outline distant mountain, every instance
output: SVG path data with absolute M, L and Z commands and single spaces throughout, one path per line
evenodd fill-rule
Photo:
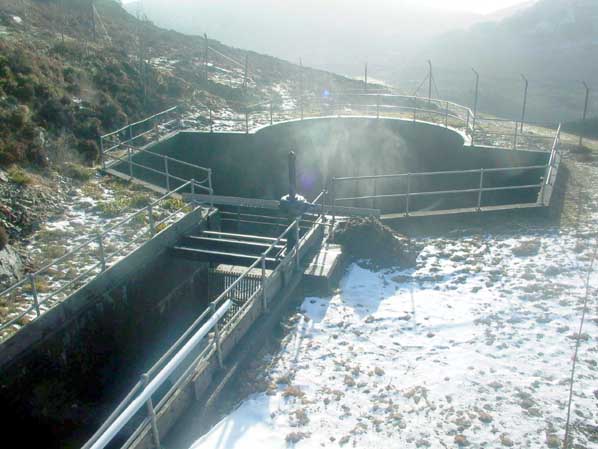
M 384 65 L 390 58 L 401 59 L 413 49 L 432 38 L 448 31 L 465 27 L 484 19 L 480 15 L 444 11 L 421 6 L 415 1 L 377 0 L 369 4 L 356 0 L 250 0 L 222 0 L 218 1 L 194 0 L 143 0 L 143 12 L 157 25 L 192 34 L 208 33 L 210 37 L 236 45 L 273 55 L 295 62 L 302 58 L 306 65 L 353 75 L 362 73 L 364 63 L 369 60 L 373 68 Z M 139 8 L 139 3 L 125 5 L 134 15 Z
M 584 94 L 581 79 L 598 86 L 598 0 L 540 0 L 499 22 L 493 21 L 475 24 L 467 30 L 449 32 L 431 41 L 410 60 L 411 66 L 424 55 L 433 60 L 437 68 L 439 88 L 455 98 L 472 99 L 472 75 L 469 67 L 475 67 L 481 74 L 483 94 L 481 101 L 486 110 L 516 117 L 520 114 L 522 87 L 521 73 L 530 80 L 530 91 L 529 116 L 541 120 L 576 119 L 581 115 Z M 394 75 L 404 82 L 414 76 L 406 70 Z
M 523 3 L 518 4 L 505 8 L 499 10 L 485 16 L 483 21 L 494 21 L 496 22 L 501 21 L 521 12 L 527 9 L 536 4 L 539 0 L 531 0 Z

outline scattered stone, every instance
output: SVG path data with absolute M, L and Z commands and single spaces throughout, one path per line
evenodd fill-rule
M 561 447 L 561 440 L 557 435 L 551 434 L 547 435 L 546 444 L 549 448 L 557 448 Z
M 380 376 L 382 376 L 386 373 L 385 372 L 382 368 L 378 367 L 375 367 L 374 371 L 375 375 Z
M 512 447 L 514 444 L 513 440 L 506 434 L 502 434 L 500 437 L 501 444 L 504 446 L 508 447 Z
M 459 446 L 461 447 L 469 445 L 469 443 L 467 439 L 464 435 L 456 435 L 454 438 L 455 443 Z
M 538 254 L 541 248 L 541 242 L 538 240 L 532 240 L 523 242 L 518 245 L 511 250 L 513 254 L 518 257 L 527 257 L 534 256 Z
M 309 437 L 309 434 L 304 432 L 293 432 L 289 434 L 288 434 L 285 439 L 287 443 L 293 445 L 299 442 L 304 439 Z

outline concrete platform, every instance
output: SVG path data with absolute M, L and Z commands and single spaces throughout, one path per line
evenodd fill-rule
M 344 259 L 340 245 L 329 243 L 323 243 L 319 251 L 315 256 L 310 264 L 306 268 L 304 272 L 304 280 L 307 291 L 330 292 L 334 284 L 340 276 L 344 267 Z

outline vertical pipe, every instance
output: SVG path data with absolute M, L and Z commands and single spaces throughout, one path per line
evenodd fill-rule
M 475 142 L 475 136 L 477 120 L 477 113 L 479 97 L 479 74 L 476 70 L 472 68 L 473 73 L 474 72 L 476 80 L 475 85 L 475 93 L 473 110 L 472 127 L 472 146 Z
M 579 146 L 582 147 L 583 145 L 583 140 L 585 136 L 586 132 L 586 122 L 589 104 L 590 89 L 584 80 L 583 84 L 586 90 L 585 97 L 584 109 L 582 119 L 582 128 L 580 132 L 579 142 Z
M 38 295 L 35 279 L 35 274 L 30 274 L 29 278 L 31 286 L 31 290 L 34 303 L 34 307 L 36 312 L 37 317 L 39 317 L 41 313 L 40 312 L 39 300 Z
M 209 109 L 209 117 L 210 129 L 210 133 L 213 133 L 213 112 L 211 106 Z
M 480 179 L 478 197 L 477 209 L 479 213 L 481 211 L 482 199 L 484 184 L 484 168 L 480 169 Z
M 150 420 L 152 432 L 152 437 L 154 441 L 154 444 L 157 449 L 161 448 L 159 432 L 156 416 L 151 396 L 146 403 L 146 408 L 148 416 Z M 141 376 L 141 380 L 144 389 L 149 383 L 149 377 L 147 373 Z
M 168 162 L 168 158 L 167 156 L 163 156 L 164 163 L 164 167 L 166 179 L 166 186 L 167 192 L 170 192 L 171 190 L 170 179 L 169 166 Z
M 195 179 L 191 179 L 190 182 L 191 195 L 195 195 Z
M 100 233 L 97 237 L 99 254 L 99 258 L 101 266 L 101 272 L 102 272 L 106 271 L 106 267 L 105 252 L 103 243 L 103 239 L 101 234 Z
M 154 217 L 153 212 L 153 207 L 150 203 L 148 206 L 148 216 L 149 222 L 150 234 L 152 238 L 155 236 L 156 232 Z
M 245 112 L 245 130 L 246 134 L 249 134 L 249 112 L 247 109 Z
M 521 127 L 520 131 L 522 135 L 523 134 L 525 119 L 527 103 L 528 91 L 529 83 L 526 77 L 522 74 L 521 75 L 521 76 L 524 81 L 524 91 L 523 102 L 521 120 Z

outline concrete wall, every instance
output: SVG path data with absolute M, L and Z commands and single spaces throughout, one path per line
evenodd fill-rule
M 464 146 L 464 137 L 454 130 L 431 124 L 395 119 L 326 118 L 287 122 L 263 128 L 255 133 L 213 133 L 181 132 L 171 139 L 152 147 L 152 151 L 213 169 L 215 191 L 220 195 L 278 199 L 286 192 L 288 180 L 287 155 L 292 148 L 297 154 L 299 191 L 311 199 L 323 189 L 325 181 L 333 177 L 458 170 L 547 164 L 547 153 Z M 478 188 L 479 174 L 412 178 L 412 192 Z M 338 188 L 339 196 L 358 196 L 376 194 L 404 193 L 408 190 L 405 180 L 378 182 L 374 190 L 373 183 L 348 184 Z M 457 196 L 413 199 L 411 209 L 470 207 L 477 204 L 477 194 Z M 487 176 L 485 186 L 538 184 L 543 171 L 496 173 Z M 485 205 L 506 204 L 516 202 L 534 202 L 539 191 L 525 191 L 491 193 L 485 194 Z M 351 204 L 355 206 L 379 208 L 386 212 L 405 209 L 405 202 L 401 199 Z M 151 155 L 143 154 L 134 157 L 140 163 L 163 170 L 163 161 Z M 171 162 L 168 167 L 173 174 L 187 178 L 198 176 L 187 167 Z M 136 168 L 136 174 L 164 186 L 164 177 Z
M 147 370 L 205 307 L 207 299 L 205 264 L 172 258 L 167 250 L 192 229 L 207 226 L 205 211 L 195 211 L 141 247 L 125 260 L 118 263 L 0 346 L 0 405 L 11 414 L 3 416 L 4 435 L 24 447 L 66 448 L 79 446 L 95 431 L 118 402 L 139 379 L 139 374 Z

